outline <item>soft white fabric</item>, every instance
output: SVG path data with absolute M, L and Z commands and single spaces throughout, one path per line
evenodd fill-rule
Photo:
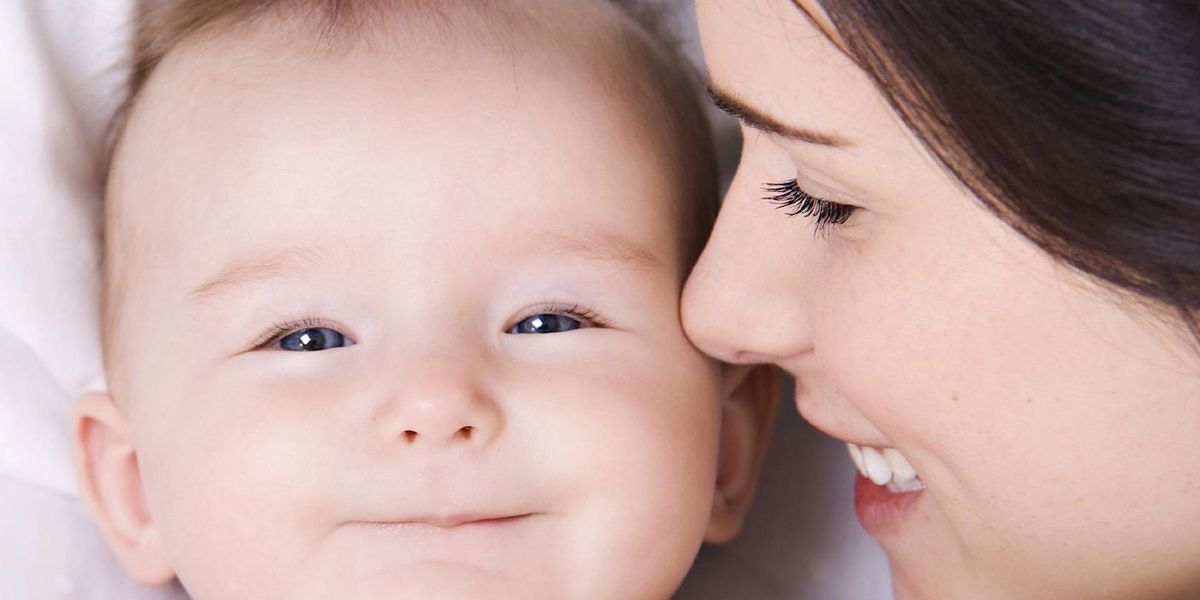
M 129 580 L 110 552 L 77 499 L 19 480 L 0 476 L 0 528 L 4 539 L 0 546 L 0 598 L 19 600 L 67 599 L 78 600 L 186 600 L 186 595 L 176 585 L 154 588 L 138 585 Z
M 109 32 L 118 31 L 127 11 L 117 2 L 87 4 L 49 1 L 1 3 L 0 11 L 0 126 L 3 130 L 0 160 L 4 185 L 0 224 L 0 360 L 4 363 L 0 391 L 0 466 L 4 472 L 67 493 L 73 490 L 69 468 L 64 470 L 63 423 L 74 395 L 99 374 L 95 313 L 97 182 L 96 164 L 104 118 L 112 106 L 112 85 L 125 39 Z
M 67 437 L 69 411 L 75 397 L 100 375 L 95 303 L 98 197 L 96 164 L 104 129 L 116 100 L 127 41 L 131 0 L 13 0 L 0 3 L 0 179 L 4 186 L 0 196 L 0 533 L 0 598 L 39 600 L 52 598 L 129 599 L 183 598 L 183 594 L 173 587 L 149 589 L 133 585 L 118 566 L 77 499 Z
M 117 564 L 77 499 L 67 437 L 68 414 L 77 395 L 100 379 L 96 308 L 99 173 L 95 169 L 106 124 L 116 103 L 126 57 L 133 0 L 14 0 L 0 3 L 0 175 L 5 186 L 0 194 L 0 533 L 0 598 L 40 599 L 63 598 L 152 600 L 186 598 L 176 585 L 151 590 L 132 584 Z M 850 505 L 851 469 L 840 445 L 818 435 L 801 422 L 785 402 L 760 498 L 742 537 L 726 547 L 706 548 L 677 598 L 688 600 L 805 598 L 873 600 L 889 597 L 886 564 L 880 552 L 855 524 Z M 698 57 L 689 0 L 661 0 L 672 6 L 691 54 Z M 736 134 L 725 124 L 723 157 L 736 158 Z

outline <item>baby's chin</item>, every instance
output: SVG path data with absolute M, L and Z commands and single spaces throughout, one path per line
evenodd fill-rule
M 280 598 L 321 600 L 330 599 L 363 600 L 384 598 L 405 599 L 420 599 L 539 598 L 562 597 L 561 593 L 535 586 L 532 579 L 514 579 L 503 574 L 491 573 L 462 563 L 431 561 L 419 561 L 359 574 L 331 575 L 316 581 L 306 581 L 301 585 L 296 585 Z
M 179 577 L 194 600 L 342 600 L 407 599 L 642 598 L 651 599 L 668 598 L 683 573 L 665 573 L 650 561 L 640 574 L 603 558 L 605 547 L 568 547 L 556 542 L 557 515 L 535 515 L 498 523 L 441 527 L 423 525 L 347 522 L 336 528 L 314 546 L 292 553 L 285 559 L 268 549 L 257 556 L 227 556 L 220 560 L 195 563 Z M 260 563 L 248 564 L 238 558 Z
M 184 582 L 193 600 L 306 600 L 447 599 L 593 598 L 625 596 L 617 591 L 596 589 L 582 594 L 554 583 L 552 574 L 547 572 L 511 573 L 492 573 L 460 562 L 417 561 L 393 565 L 388 568 L 361 571 L 354 567 L 315 568 L 278 585 L 257 583 L 244 585 L 224 580 L 216 573 L 212 587 L 199 582 Z M 669 592 L 658 595 L 640 595 L 634 592 L 634 598 L 668 598 Z
M 379 599 L 536 598 L 565 597 L 541 585 L 533 585 L 539 581 L 533 576 L 516 577 L 506 573 L 492 573 L 461 562 L 430 560 L 393 564 L 384 569 L 369 565 L 346 564 L 353 561 L 338 561 L 334 564 L 306 565 L 301 573 L 273 573 L 265 580 L 248 581 L 229 578 L 223 569 L 214 569 L 211 573 L 181 575 L 183 585 L 193 600 L 369 600 Z

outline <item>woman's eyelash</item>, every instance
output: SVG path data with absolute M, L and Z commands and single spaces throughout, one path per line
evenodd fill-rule
M 855 210 L 854 206 L 836 203 L 809 194 L 798 186 L 796 179 L 781 182 L 764 184 L 763 189 L 769 195 L 763 198 L 786 211 L 789 216 L 813 217 L 817 232 L 829 227 L 844 224 Z
M 268 345 L 277 341 L 282 337 L 297 331 L 311 328 L 328 327 L 334 327 L 320 318 L 314 317 L 305 317 L 300 319 L 271 324 L 269 328 L 259 335 L 251 345 L 251 349 L 261 349 Z

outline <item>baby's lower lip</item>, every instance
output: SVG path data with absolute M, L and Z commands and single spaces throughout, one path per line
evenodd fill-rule
M 326 537 L 326 552 L 332 565 L 342 565 L 362 578 L 372 574 L 402 582 L 410 577 L 423 578 L 433 573 L 496 574 L 525 571 L 532 566 L 527 563 L 532 550 L 554 534 L 555 520 L 545 513 L 521 512 L 493 514 L 375 515 L 344 522 Z

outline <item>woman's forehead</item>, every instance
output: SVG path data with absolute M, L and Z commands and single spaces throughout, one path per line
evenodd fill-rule
M 870 78 L 801 9 L 788 0 L 737 2 L 703 0 L 698 3 L 701 36 L 712 87 L 774 122 L 795 130 L 820 133 L 819 137 L 845 140 L 851 143 L 841 145 L 889 152 L 911 148 L 912 137 Z

